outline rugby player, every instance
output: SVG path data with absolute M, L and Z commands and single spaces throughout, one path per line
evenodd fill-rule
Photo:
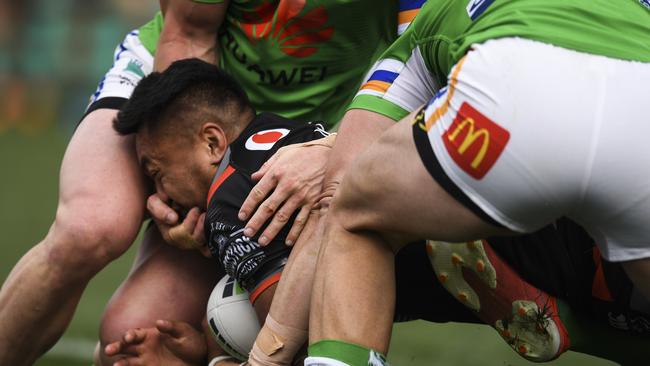
M 272 296 L 275 284 L 279 279 L 279 273 L 286 263 L 290 248 L 284 244 L 290 228 L 286 226 L 273 243 L 262 248 L 256 243 L 257 239 L 243 236 L 243 223 L 237 217 L 240 205 L 254 184 L 250 177 L 276 151 L 284 145 L 313 140 L 327 135 L 322 125 L 301 123 L 268 113 L 256 114 L 243 91 L 231 78 L 214 66 L 198 60 L 184 60 L 173 63 L 164 73 L 153 73 L 141 81 L 115 122 L 115 129 L 121 134 L 127 135 L 137 132 L 136 150 L 146 172 L 155 182 L 157 192 L 169 197 L 181 207 L 199 207 L 208 208 L 205 220 L 205 230 L 210 253 L 222 263 L 211 272 L 230 274 L 251 294 L 251 301 L 258 312 L 268 313 L 268 302 L 259 295 Z M 314 144 L 322 149 L 323 140 L 317 140 Z M 306 339 L 306 331 L 303 337 L 301 347 Z M 116 354 L 108 347 L 109 354 Z M 203 275 L 198 270 L 194 275 Z
M 308 365 L 365 365 L 387 351 L 393 295 L 392 254 L 414 239 L 433 238 L 440 240 L 461 241 L 496 234 L 530 232 L 563 215 L 575 220 L 591 234 L 606 260 L 620 262 L 640 291 L 648 297 L 648 227 L 644 220 L 650 215 L 649 170 L 642 168 L 648 155 L 645 133 L 643 96 L 648 94 L 650 82 L 650 9 L 645 1 L 491 1 L 429 0 L 404 35 L 381 57 L 388 72 L 378 73 L 373 93 L 358 97 L 359 119 L 377 119 L 376 115 L 406 114 L 432 97 L 426 106 L 389 129 L 349 167 L 339 167 L 346 175 L 330 209 L 313 291 Z M 350 147 L 342 127 L 332 158 Z M 374 281 L 349 281 L 350 276 L 362 273 Z M 380 134 L 382 124 L 369 133 Z
M 265 109 L 305 121 L 321 114 L 334 122 L 372 61 L 395 39 L 397 1 L 354 0 L 330 2 L 312 0 L 298 1 L 221 1 L 160 1 L 164 17 L 159 15 L 150 23 L 130 33 L 116 49 L 113 66 L 100 83 L 69 145 L 62 163 L 59 200 L 56 217 L 46 237 L 23 257 L 6 280 L 0 292 L 0 364 L 23 365 L 30 364 L 56 342 L 66 327 L 88 281 L 106 265 L 126 251 L 136 237 L 145 216 L 145 204 L 158 225 L 147 230 L 131 274 L 112 299 L 103 318 L 100 339 L 113 339 L 130 326 L 149 324 L 158 317 L 185 319 L 198 326 L 200 319 L 197 299 L 206 299 L 216 278 L 205 277 L 192 281 L 193 289 L 185 287 L 188 297 L 176 298 L 175 289 L 193 269 L 210 266 L 208 262 L 191 253 L 182 253 L 163 245 L 163 239 L 193 238 L 200 212 L 192 209 L 183 222 L 162 196 L 149 196 L 148 182 L 141 174 L 135 158 L 132 138 L 117 136 L 110 125 L 121 105 L 127 100 L 138 81 L 153 70 L 164 70 L 174 59 L 198 57 L 228 69 L 249 88 L 253 105 L 264 105 Z M 306 159 L 292 177 L 298 182 L 285 188 L 304 196 L 283 207 L 286 212 L 292 206 L 306 212 L 319 193 L 322 174 L 319 162 L 326 161 L 319 149 L 305 148 L 300 151 Z M 414 15 L 421 1 L 406 1 L 400 12 L 402 30 Z M 289 238 L 300 231 L 299 224 Z M 283 103 L 273 103 L 278 97 Z
M 277 282 L 289 255 L 289 248 L 284 245 L 288 227 L 269 245 L 262 247 L 257 243 L 258 237 L 249 238 L 243 235 L 244 223 L 237 218 L 239 206 L 254 186 L 250 176 L 282 146 L 323 137 L 324 133 L 318 125 L 306 125 L 265 113 L 255 115 L 244 94 L 231 79 L 214 67 L 198 60 L 185 60 L 174 63 L 164 73 L 155 73 L 142 80 L 115 122 L 115 129 L 122 134 L 137 133 L 136 142 L 138 156 L 148 174 L 155 180 L 157 192 L 170 197 L 183 207 L 207 206 L 205 229 L 209 251 L 220 264 L 213 270 L 234 276 L 249 292 L 260 322 L 272 321 L 268 335 L 275 335 L 276 349 L 272 355 L 264 354 L 262 344 L 256 344 L 251 355 L 250 364 L 289 364 L 306 339 L 306 331 L 287 327 L 266 315 Z M 494 314 L 488 325 L 501 321 L 500 333 L 514 346 L 527 357 L 546 350 L 531 342 L 525 328 L 532 328 L 536 334 L 547 328 L 563 333 L 563 323 L 558 317 L 555 298 L 521 280 L 500 258 L 499 254 L 532 282 L 565 299 L 563 314 L 571 313 L 568 304 L 574 309 L 588 309 L 592 302 L 592 285 L 598 271 L 592 255 L 593 241 L 574 224 L 564 220 L 533 234 L 519 238 L 495 238 L 486 243 L 473 243 L 486 249 L 478 258 L 498 276 L 487 275 L 488 282 L 497 280 L 519 290 L 540 304 L 531 316 L 518 314 L 510 299 L 500 297 L 500 292 L 481 297 L 480 317 L 484 317 L 496 302 L 506 302 L 509 314 Z M 442 287 L 457 291 L 459 286 L 448 286 L 458 278 L 450 274 L 449 278 L 434 274 L 423 243 L 414 243 L 400 252 L 395 261 L 397 286 L 396 321 L 423 319 L 434 322 L 458 321 L 477 322 L 478 318 Z M 205 340 L 188 323 L 160 321 L 158 327 L 128 331 L 121 340 L 106 347 L 107 353 L 112 356 L 120 354 L 125 358 L 115 365 L 158 363 L 166 364 L 172 360 L 193 364 L 206 358 Z M 593 326 L 590 344 L 574 344 L 579 350 L 623 361 L 645 354 L 645 347 L 632 347 L 640 341 Z M 300 257 L 313 256 L 318 251 L 308 247 L 321 242 L 307 238 L 291 256 L 286 272 L 292 273 Z M 289 291 L 292 299 L 279 306 L 294 309 L 304 303 L 304 286 L 293 286 Z M 557 356 L 569 346 L 567 335 L 559 334 L 547 338 L 557 341 L 549 358 Z M 453 247 L 447 244 L 436 243 L 434 259 Z M 210 359 L 217 357 L 226 364 L 231 361 L 222 357 L 219 348 L 211 347 Z M 325 139 L 308 143 L 325 148 L 329 145 Z M 287 293 L 287 285 L 283 280 L 279 287 Z M 609 348 L 600 347 L 603 340 L 609 342 Z M 478 268 L 474 274 L 489 273 Z M 628 282 L 620 281 L 614 287 L 620 287 Z M 438 263 L 436 269 L 445 269 L 445 265 Z M 277 339 L 285 343 L 277 349 Z

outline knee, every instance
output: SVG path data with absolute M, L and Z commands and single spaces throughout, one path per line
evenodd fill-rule
M 97 366 L 105 365 L 113 365 L 117 360 L 106 355 L 105 348 L 108 344 L 121 340 L 126 331 L 130 329 L 142 327 L 153 327 L 153 321 L 148 322 L 144 322 L 133 309 L 119 309 L 109 304 L 102 316 L 99 329 L 99 340 L 93 356 Z
M 112 299 L 102 316 L 99 329 L 100 357 L 103 355 L 103 347 L 112 342 L 119 340 L 128 329 L 152 325 L 142 319 L 138 312 L 133 309 L 129 308 L 127 304 L 119 303 L 129 310 L 127 311 L 118 307 L 120 306 L 114 306 Z M 112 296 L 114 297 L 119 295 L 119 289 L 117 293 Z M 146 319 L 149 320 L 153 322 L 151 319 Z
M 55 220 L 44 242 L 47 254 L 47 263 L 52 271 L 51 275 L 63 277 L 74 275 L 87 278 L 91 277 L 109 263 L 123 254 L 129 247 L 137 234 L 140 223 L 132 223 L 126 227 L 121 226 L 118 220 L 113 220 L 109 215 L 117 215 L 113 212 L 105 215 L 89 210 L 78 210 L 66 207 L 59 207 Z

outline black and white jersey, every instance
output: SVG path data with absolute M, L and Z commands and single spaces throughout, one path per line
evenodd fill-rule
M 262 247 L 257 243 L 258 237 L 247 238 L 243 233 L 245 222 L 240 221 L 237 216 L 241 206 L 255 184 L 250 175 L 255 172 L 283 146 L 324 138 L 327 134 L 321 124 L 306 124 L 286 119 L 270 113 L 261 113 L 249 124 L 236 140 L 231 143 L 215 175 L 208 194 L 208 205 L 205 224 L 205 233 L 212 256 L 218 259 L 226 273 L 235 278 L 245 288 L 250 291 L 267 277 L 281 270 L 286 262 L 291 248 L 285 245 L 285 240 L 294 218 L 283 228 L 269 245 Z

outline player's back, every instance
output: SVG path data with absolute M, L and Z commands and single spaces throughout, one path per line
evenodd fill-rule
M 248 238 L 243 233 L 245 222 L 239 220 L 237 216 L 242 204 L 256 183 L 251 179 L 251 174 L 258 170 L 277 150 L 284 146 L 308 141 L 324 137 L 326 133 L 321 125 L 301 123 L 268 113 L 260 113 L 230 145 L 219 167 L 209 191 L 205 225 L 205 234 L 213 257 L 218 258 L 226 273 L 235 278 L 250 292 L 264 279 L 280 271 L 286 262 L 290 248 L 284 243 L 294 217 L 290 220 L 269 245 L 262 247 L 257 243 L 257 237 Z

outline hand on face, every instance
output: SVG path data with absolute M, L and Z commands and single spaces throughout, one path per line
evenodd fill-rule
M 168 205 L 166 197 L 159 193 L 155 193 L 150 196 L 147 201 L 147 208 L 160 231 L 165 241 L 171 245 L 183 250 L 196 249 L 200 251 L 204 255 L 209 257 L 210 253 L 207 247 L 204 232 L 204 224 L 205 214 L 197 207 L 192 208 L 181 222 L 178 212 Z

